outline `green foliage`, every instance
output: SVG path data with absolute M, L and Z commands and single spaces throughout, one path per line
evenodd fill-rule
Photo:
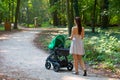
M 102 63 L 102 67 L 105 69 L 109 69 L 113 71 L 115 71 L 115 67 L 113 63 L 108 61 L 109 62 L 104 62 Z
M 68 55 L 68 57 L 67 55 L 68 61 L 73 61 L 73 59 L 72 55 Z
M 119 19 L 120 15 L 120 7 L 119 3 L 120 5 L 120 0 L 109 0 L 110 6 L 109 5 L 110 18 L 110 24 L 119 24 L 120 22 L 120 17 Z
M 3 31 L 4 30 L 4 26 L 0 24 L 0 31 Z
M 20 11 L 21 17 L 20 15 L 21 19 L 21 23 L 25 23 L 34 24 L 34 20 L 37 16 L 37 23 L 41 25 L 43 22 L 49 21 L 49 15 L 50 17 L 48 10 L 48 5 L 49 7 L 48 2 L 48 0 L 27 0 L 23 2 L 21 0 L 21 6 Z
M 46 22 L 42 23 L 41 27 L 45 27 L 43 28 L 48 27 L 52 27 L 49 22 Z
M 66 26 L 67 22 L 66 5 L 66 0 L 56 0 L 58 1 L 54 0 L 25 0 L 26 1 L 21 1 L 20 12 L 20 20 L 17 21 L 20 21 L 22 23 L 28 23 L 32 24 L 35 22 L 33 21 L 35 17 L 38 17 L 38 23 L 42 24 L 43 23 L 47 21 L 51 23 L 53 23 L 53 12 L 57 11 L 57 13 L 56 13 L 59 20 L 58 19 L 59 25 L 61 25 Z M 119 3 L 120 5 L 120 0 L 109 0 L 109 10 L 107 11 L 100 11 L 102 10 L 101 7 L 103 3 L 103 0 L 97 0 L 96 10 L 95 21 L 96 19 L 96 24 L 100 24 L 101 22 L 101 15 L 109 15 L 109 18 L 110 24 L 119 24 L 120 22 L 120 7 Z M 95 0 L 78 0 L 78 5 L 80 13 L 79 13 L 81 17 L 83 22 L 86 24 L 91 24 L 92 21 L 91 21 L 93 13 L 94 1 Z M 15 15 L 16 0 L 13 1 L 15 2 L 12 2 L 12 0 L 0 0 L 0 17 L 1 21 L 5 20 L 6 18 L 13 17 L 13 18 L 15 17 L 14 13 Z M 71 11 L 72 8 L 73 10 L 72 6 L 73 7 L 71 3 L 71 0 L 70 3 L 69 7 Z M 9 2 L 11 6 L 10 10 L 9 8 Z M 51 3 L 49 2 L 51 1 Z M 29 21 L 28 19 L 29 17 Z M 14 3 L 14 6 L 13 4 Z
M 1 16 L 0 17 L 2 17 L 4 19 L 8 18 L 9 14 L 8 6 L 6 6 L 7 3 L 0 1 L 0 12 Z
M 29 28 L 34 28 L 35 27 L 34 24 L 29 24 Z
M 119 16 L 116 15 L 112 17 L 110 21 L 110 24 L 116 24 L 120 21 L 117 20 L 119 20 Z
M 86 36 L 84 40 L 85 45 L 85 49 L 86 55 L 84 56 L 85 60 L 87 60 L 90 64 L 99 63 L 104 61 L 105 63 L 107 62 L 111 62 L 111 64 L 107 66 L 111 68 L 114 67 L 111 65 L 118 64 L 120 63 L 120 43 L 118 39 L 119 38 L 117 38 L 114 36 L 112 36 L 112 33 L 108 31 L 107 32 L 99 29 L 98 30 L 96 34 L 89 33 L 91 34 L 86 34 Z

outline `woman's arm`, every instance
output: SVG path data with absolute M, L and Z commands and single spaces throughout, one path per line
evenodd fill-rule
M 73 32 L 74 28 L 72 26 L 71 35 L 71 36 L 67 38 L 71 40 L 72 40 L 73 36 Z

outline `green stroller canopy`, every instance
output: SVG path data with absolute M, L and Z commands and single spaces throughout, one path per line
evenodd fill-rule
M 65 36 L 63 35 L 57 35 L 56 37 L 52 39 L 52 40 L 48 46 L 49 49 L 54 49 L 55 47 L 59 47 L 61 44 L 64 48 L 65 40 Z

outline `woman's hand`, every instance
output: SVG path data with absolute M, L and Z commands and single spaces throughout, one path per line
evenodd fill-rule
M 71 37 L 66 38 L 69 40 L 71 40 Z

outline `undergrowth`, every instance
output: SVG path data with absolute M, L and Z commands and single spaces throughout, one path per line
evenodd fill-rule
M 105 30 L 97 29 L 95 33 L 93 33 L 88 29 L 86 29 L 85 32 L 84 44 L 85 52 L 84 59 L 87 63 L 88 64 L 92 66 L 97 69 L 101 68 L 108 69 L 114 72 L 115 71 L 117 70 L 115 69 L 120 69 L 119 65 L 120 63 L 120 41 L 119 39 L 120 35 L 119 31 L 115 31 L 114 29 L 114 33 L 112 30 Z M 58 33 L 60 32 L 55 30 L 50 30 L 52 31 L 45 31 L 42 33 L 40 39 L 39 37 L 39 41 L 43 44 L 41 45 L 44 45 L 45 50 L 48 50 L 48 46 L 51 40 L 58 34 L 63 34 L 68 30 L 64 30 L 63 33 Z M 70 46 L 70 42 L 71 41 L 67 40 L 65 46 L 65 47 L 69 47 Z M 70 56 L 72 55 L 68 56 L 70 60 L 72 60 L 72 56 Z M 66 34 L 66 38 L 68 35 L 69 34 Z

